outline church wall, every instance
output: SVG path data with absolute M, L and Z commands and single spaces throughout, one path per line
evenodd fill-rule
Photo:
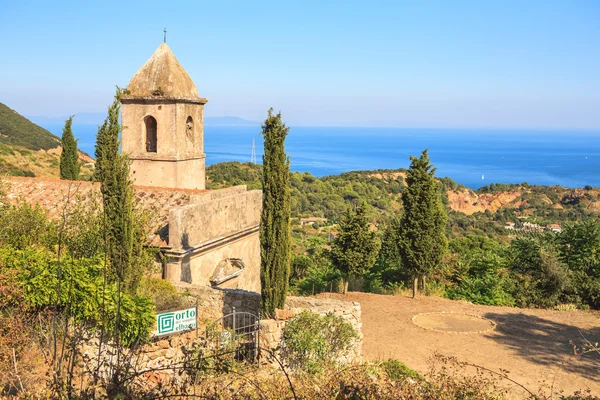
M 245 268 L 241 275 L 224 283 L 226 287 L 234 289 L 241 289 L 252 292 L 260 293 L 260 252 L 259 233 L 256 232 L 241 239 L 224 245 L 193 257 L 183 263 L 189 263 L 189 266 L 184 266 L 183 274 L 188 267 L 192 285 L 210 286 L 210 278 L 219 263 L 226 258 L 241 258 L 245 265 Z
M 227 236 L 259 225 L 262 202 L 262 191 L 254 190 L 222 198 L 218 198 L 204 201 L 201 197 L 198 203 L 171 210 L 169 217 L 169 244 L 175 249 L 184 249 L 196 246 L 211 240 Z

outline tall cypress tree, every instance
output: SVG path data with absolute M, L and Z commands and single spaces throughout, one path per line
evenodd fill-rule
M 260 231 L 261 255 L 261 283 L 262 299 L 261 306 L 264 317 L 272 318 L 276 308 L 283 308 L 288 288 L 291 258 L 290 237 L 290 226 L 291 204 L 289 182 L 290 168 L 289 159 L 285 154 L 284 143 L 289 130 L 281 120 L 281 113 L 274 115 L 272 107 L 268 112 L 268 116 L 262 128 L 264 139 L 263 172 L 263 198 Z
M 98 132 L 95 152 L 96 160 L 95 180 L 101 181 L 101 192 L 103 199 L 103 209 L 105 218 L 106 245 L 111 271 L 111 278 L 121 283 L 126 291 L 134 293 L 141 277 L 141 272 L 135 259 L 142 250 L 143 241 L 134 217 L 133 189 L 129 176 L 129 161 L 127 155 L 119 153 L 119 136 L 121 129 L 119 121 L 121 91 L 117 87 L 117 93 L 113 102 L 109 108 L 107 117 Z
M 413 299 L 417 293 L 418 279 L 438 268 L 447 249 L 448 244 L 445 234 L 445 229 L 447 217 L 441 198 L 437 183 L 434 177 L 436 169 L 432 166 L 426 148 L 419 159 L 411 156 L 411 164 L 406 177 L 407 187 L 402 196 L 404 211 L 397 226 L 398 250 L 402 263 L 410 272 L 413 277 Z
M 365 213 L 365 205 L 361 203 L 354 212 L 349 208 L 340 223 L 339 233 L 332 245 L 331 254 L 334 265 L 341 271 L 344 277 L 344 294 L 347 290 L 349 277 L 357 278 L 362 277 L 371 269 L 375 262 L 381 246 L 381 242 L 374 232 L 370 231 L 369 226 L 369 222 Z
M 60 158 L 60 178 L 64 180 L 76 180 L 79 178 L 80 166 L 78 156 L 77 142 L 72 131 L 72 125 L 73 115 L 65 121 L 65 123 L 61 140 L 62 150 Z

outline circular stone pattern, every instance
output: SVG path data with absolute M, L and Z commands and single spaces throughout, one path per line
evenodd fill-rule
M 483 333 L 495 329 L 496 324 L 492 321 L 476 315 L 455 313 L 436 312 L 438 313 L 427 313 L 415 315 L 412 319 L 414 324 L 426 330 L 447 333 L 459 333 L 463 334 L 474 333 Z

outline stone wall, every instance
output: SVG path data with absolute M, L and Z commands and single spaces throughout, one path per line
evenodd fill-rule
M 354 347 L 354 351 L 346 361 L 353 362 L 361 360 L 363 336 L 362 332 L 361 311 L 360 302 L 347 302 L 335 299 L 287 296 L 285 310 L 277 310 L 277 319 L 261 320 L 261 343 L 270 348 L 275 348 L 280 344 L 281 336 L 287 320 L 304 310 L 308 310 L 321 315 L 331 313 L 342 318 L 351 324 L 354 329 L 359 333 L 359 338 Z M 202 288 L 184 284 L 178 286 L 179 291 L 184 291 L 197 298 L 199 306 L 198 316 L 201 326 L 231 312 L 234 306 L 237 312 L 247 312 L 260 315 L 260 294 L 239 290 L 217 290 L 209 288 Z
M 248 312 L 259 316 L 260 309 L 260 294 L 241 290 L 219 290 L 184 284 L 179 284 L 178 289 L 198 299 L 198 337 L 195 330 L 189 332 L 156 338 L 135 353 L 135 364 L 138 371 L 142 372 L 147 371 L 143 376 L 149 381 L 156 383 L 163 381 L 174 374 L 172 367 L 179 365 L 193 352 L 207 348 L 208 344 L 204 336 L 206 326 L 231 312 L 235 306 L 236 312 Z M 341 317 L 350 323 L 360 335 L 352 353 L 339 361 L 344 363 L 361 362 L 362 338 L 361 307 L 359 303 L 331 299 L 288 296 L 285 310 L 277 310 L 277 320 L 260 320 L 260 333 L 261 347 L 274 348 L 280 344 L 281 336 L 287 320 L 305 309 L 323 315 L 330 313 Z M 95 365 L 97 357 L 98 345 L 97 339 L 90 339 L 82 348 L 84 359 L 88 365 Z M 104 345 L 103 364 L 110 365 L 115 355 L 114 348 Z
M 194 331 L 158 338 L 140 348 L 132 350 L 126 348 L 121 351 L 121 366 L 129 361 L 143 381 L 139 383 L 152 387 L 160 382 L 167 382 L 171 377 L 176 376 L 181 372 L 185 360 L 190 358 L 196 353 L 207 346 L 206 340 L 200 333 L 197 337 Z M 98 339 L 88 339 L 81 348 L 83 360 L 88 368 L 92 368 L 98 365 L 98 349 L 99 343 Z M 108 374 L 111 367 L 117 363 L 116 350 L 113 346 L 103 343 L 99 374 Z
M 227 289 L 216 289 L 181 283 L 176 285 L 178 290 L 198 299 L 198 320 L 199 326 L 204 326 L 232 312 L 234 306 L 237 312 L 247 312 L 256 315 L 260 315 L 260 294 L 243 290 Z
M 304 310 L 308 310 L 321 315 L 331 313 L 342 318 L 351 324 L 357 333 L 358 332 L 359 338 L 355 344 L 353 353 L 341 362 L 360 362 L 362 359 L 362 344 L 363 340 L 360 303 L 356 302 L 348 302 L 332 299 L 288 296 L 286 300 L 286 305 L 285 310 L 277 310 L 277 319 L 273 320 L 261 320 L 261 339 L 265 345 L 271 348 L 277 347 L 280 343 L 283 330 L 287 320 Z

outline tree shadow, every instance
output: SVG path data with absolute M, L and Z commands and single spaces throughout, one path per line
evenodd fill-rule
M 486 336 L 515 351 L 519 356 L 532 362 L 576 374 L 596 382 L 600 381 L 600 354 L 593 352 L 578 356 L 574 355 L 573 348 L 570 341 L 580 347 L 584 340 L 582 335 L 592 343 L 600 342 L 600 318 L 598 327 L 587 329 L 581 329 L 575 326 L 560 323 L 527 314 L 497 313 L 486 313 L 485 317 L 497 323 L 496 333 Z

